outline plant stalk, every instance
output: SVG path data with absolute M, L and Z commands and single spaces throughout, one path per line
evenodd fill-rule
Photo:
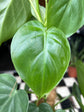
M 29 0 L 30 3 L 37 17 L 38 21 L 39 21 L 43 24 L 42 18 L 41 18 L 36 9 L 32 1 L 33 0 Z M 37 5 L 37 0 L 36 3 Z M 39 4 L 38 7 L 39 9 Z
M 47 16 L 48 8 L 48 4 L 47 0 L 45 0 L 46 11 L 45 14 L 45 21 L 44 26 L 47 26 Z
M 54 109 L 55 107 L 56 106 L 60 103 L 61 103 L 66 100 L 73 95 L 70 95 L 68 96 L 56 103 L 53 107 Z

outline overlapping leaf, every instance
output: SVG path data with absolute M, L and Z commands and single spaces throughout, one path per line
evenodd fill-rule
M 26 22 L 30 17 L 31 16 L 30 11 L 30 6 L 28 0 L 0 0 L 0 44 L 1 44 L 5 41 L 11 38 L 20 26 Z
M 37 108 L 36 104 L 32 103 L 30 103 L 29 106 L 28 112 L 53 112 L 53 111 L 50 105 L 46 103 L 44 103 L 40 104 Z
M 17 88 L 16 80 L 15 79 L 12 75 L 8 74 L 0 74 L 0 112 L 27 112 L 28 108 L 28 97 L 25 91 L 23 90 L 17 90 L 19 91 L 16 90 Z
M 44 94 L 49 92 L 53 87 L 57 85 L 63 76 L 65 72 L 69 62 L 70 56 L 70 51 L 68 42 L 64 34 L 59 30 L 54 27 L 51 28 L 47 30 L 42 24 L 37 21 L 31 21 L 22 26 L 15 35 L 12 41 L 11 48 L 11 54 L 12 60 L 17 71 L 24 81 L 33 89 L 37 96 L 42 97 Z
M 48 8 L 47 21 L 48 27 L 55 26 L 63 31 L 66 35 L 68 37 L 77 31 L 81 26 L 82 25 L 84 24 L 83 22 L 84 16 L 84 0 L 49 0 Z

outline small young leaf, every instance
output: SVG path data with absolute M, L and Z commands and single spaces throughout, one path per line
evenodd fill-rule
M 63 33 L 59 30 L 54 27 L 51 28 L 47 30 L 40 22 L 36 21 L 30 21 L 21 27 L 15 35 L 12 41 L 11 48 L 11 54 L 12 60 L 17 71 L 21 77 L 36 94 L 38 97 L 42 97 L 42 96 L 50 91 L 57 85 L 62 78 L 67 68 L 69 62 L 70 56 L 70 48 L 68 42 L 68 41 Z
M 84 23 L 83 24 L 84 20 L 83 22 L 84 16 L 84 0 L 49 0 L 48 7 L 47 19 L 47 23 L 48 27 L 55 26 L 63 31 L 66 35 L 68 37 L 77 31 Z
M 19 91 L 16 90 L 17 88 L 16 80 L 15 79 L 12 75 L 8 74 L 0 74 L 0 112 L 27 112 L 28 108 L 28 97 L 25 91 L 23 90 L 17 90 Z
M 11 38 L 12 38 L 12 37 L 19 27 L 23 24 L 29 19 L 30 19 L 31 15 L 30 5 L 28 1 L 29 0 L 0 0 L 0 45 L 5 41 Z
M 29 106 L 28 112 L 53 112 L 53 111 L 50 105 L 46 103 L 44 103 L 40 104 L 37 108 L 36 104 L 32 103 L 30 103 Z

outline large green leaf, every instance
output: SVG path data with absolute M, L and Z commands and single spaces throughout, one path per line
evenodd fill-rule
M 27 112 L 28 108 L 28 97 L 25 91 L 23 90 L 17 90 L 19 91 L 16 90 L 17 88 L 16 80 L 15 79 L 12 75 L 8 74 L 0 74 L 0 112 Z
M 22 26 L 15 35 L 12 41 L 11 48 L 11 54 L 12 60 L 17 71 L 21 77 L 29 86 L 35 92 L 37 96 L 41 97 L 46 93 L 47 93 L 53 88 L 57 85 L 62 78 L 65 72 L 69 62 L 70 56 L 70 51 L 68 42 L 64 34 L 59 30 L 54 27 L 51 28 L 47 30 L 40 22 L 36 21 L 31 21 Z
M 47 19 L 47 23 L 48 27 L 55 26 L 63 31 L 66 35 L 68 37 L 78 30 L 81 26 L 83 23 L 84 25 L 84 23 L 81 22 L 83 22 L 84 14 L 84 0 L 49 0 L 48 8 Z
M 31 16 L 30 11 L 31 13 L 30 8 L 30 6 L 28 0 L 0 0 L 0 44 L 1 44 L 5 41 L 11 38 L 20 26 L 26 22 Z
M 84 97 L 84 63 L 82 61 L 78 61 L 76 64 L 77 72 L 77 76 L 79 84 L 79 85 L 81 92 L 83 95 Z
M 37 108 L 36 104 L 32 103 L 30 103 L 29 106 L 28 112 L 53 112 L 53 111 L 50 105 L 46 103 L 44 103 L 40 104 Z

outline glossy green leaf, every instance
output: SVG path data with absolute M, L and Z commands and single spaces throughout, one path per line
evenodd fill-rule
M 57 110 L 55 111 L 57 112 L 65 112 L 65 110 L 59 109 Z
M 53 111 L 50 105 L 46 103 L 43 103 L 41 104 L 37 107 L 35 103 L 30 103 L 29 106 L 28 112 L 53 112 Z
M 77 72 L 77 76 L 79 84 L 80 89 L 83 96 L 84 96 L 84 63 L 82 61 L 78 61 L 76 64 Z
M 81 22 L 83 22 L 84 14 L 84 0 L 49 0 L 48 8 L 47 19 L 47 23 L 48 27 L 55 26 L 63 31 L 66 35 L 68 37 L 74 33 L 80 28 L 83 23 L 84 25 L 84 23 Z
M 47 93 L 57 85 L 62 78 L 68 66 L 69 61 L 70 57 L 70 50 L 69 46 L 68 41 L 63 33 L 59 30 L 54 27 L 51 28 L 47 30 L 40 22 L 36 21 L 30 21 L 21 27 L 15 35 L 12 41 L 11 48 L 11 55 L 13 63 L 17 71 L 21 77 L 36 94 L 37 96 L 41 97 L 45 94 Z
M 17 90 L 17 86 L 15 78 L 10 74 L 0 74 L 0 112 L 27 112 L 28 108 L 28 97 L 25 91 L 23 90 L 18 90 L 17 92 L 16 88 Z
M 29 0 L 0 0 L 0 44 L 1 44 L 5 41 L 9 39 L 14 35 L 18 28 L 26 22 L 31 16 L 30 5 L 28 1 Z

